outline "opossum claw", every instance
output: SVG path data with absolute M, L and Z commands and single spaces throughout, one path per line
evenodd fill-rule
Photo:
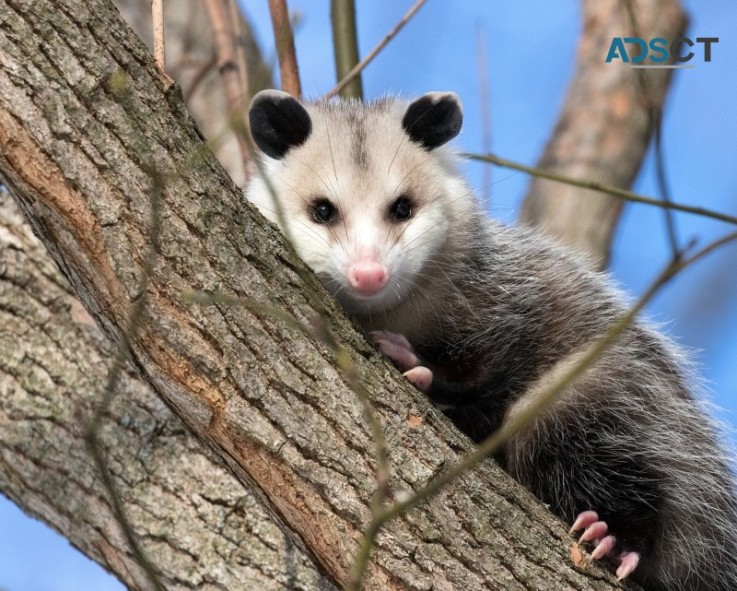
M 616 571 L 617 579 L 621 581 L 630 575 L 638 566 L 640 559 L 640 554 L 636 552 L 623 552 L 620 556 L 621 563 L 620 564 Z
M 598 521 L 598 514 L 594 511 L 589 510 L 584 512 L 580 513 L 574 522 L 569 531 L 570 534 L 581 529 L 587 528 L 590 525 Z
M 606 523 L 602 521 L 596 521 L 588 526 L 582 535 L 580 536 L 579 541 L 582 542 L 600 540 L 605 537 L 608 531 L 608 527 Z
M 614 548 L 616 544 L 616 538 L 611 535 L 607 535 L 599 541 L 596 547 L 593 551 L 591 555 L 592 559 L 598 560 L 602 558 L 611 552 Z

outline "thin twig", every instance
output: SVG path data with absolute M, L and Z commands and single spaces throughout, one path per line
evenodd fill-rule
M 481 116 L 482 150 L 486 153 L 491 153 L 491 106 L 489 72 L 485 30 L 480 21 L 477 25 L 477 58 L 479 85 L 479 90 L 481 106 Z M 489 210 L 491 203 L 491 188 L 492 180 L 491 167 L 484 167 L 483 173 L 482 196 L 484 206 Z
M 292 27 L 290 22 L 286 0 L 269 0 L 269 5 L 280 69 L 280 74 L 282 90 L 296 97 L 300 97 L 302 93 Z
M 217 62 L 225 92 L 228 107 L 229 119 L 238 142 L 244 169 L 247 172 L 251 154 L 247 138 L 249 134 L 244 116 L 245 110 L 245 104 L 248 98 L 242 94 L 243 85 L 241 79 L 248 75 L 240 70 L 237 55 L 236 41 L 237 37 L 230 7 L 231 0 L 205 0 L 205 6 L 208 13 L 214 36 L 217 58 Z
M 635 73 L 638 81 L 638 87 L 648 118 L 650 133 L 653 140 L 657 184 L 661 200 L 670 203 L 672 198 L 667 177 L 662 139 L 662 109 L 658 107 L 652 99 L 651 87 L 648 82 L 646 71 L 637 69 Z M 672 209 L 665 207 L 663 211 L 666 230 L 671 251 L 674 258 L 680 257 L 680 249 L 678 240 L 674 213 Z M 640 36 L 636 12 L 631 0 L 623 0 L 634 36 Z
M 184 92 L 183 98 L 186 104 L 189 101 L 211 70 L 217 63 L 217 55 L 213 54 L 208 61 L 200 66 L 192 77 L 192 79 L 188 87 Z
M 164 17 L 163 6 L 163 0 L 151 0 L 152 8 L 153 34 L 154 56 L 156 63 L 161 72 L 166 72 L 165 55 Z
M 611 326 L 603 336 L 592 343 L 575 366 L 549 385 L 535 401 L 526 407 L 480 444 L 476 450 L 465 457 L 457 464 L 431 481 L 409 498 L 396 503 L 372 519 L 366 529 L 357 554 L 359 558 L 354 565 L 354 580 L 359 580 L 359 586 L 347 587 L 350 591 L 358 591 L 363 574 L 368 564 L 368 559 L 376 537 L 384 524 L 437 494 L 443 487 L 499 450 L 502 444 L 529 424 L 555 401 L 560 394 L 574 383 L 592 364 L 596 362 L 631 324 L 642 309 L 663 286 L 686 267 L 722 246 L 737 239 L 737 232 L 727 235 L 711 243 L 688 259 L 673 258 L 637 302 Z
M 348 84 L 365 69 L 365 68 L 408 22 L 421 7 L 425 4 L 426 0 L 417 0 L 414 5 L 410 8 L 400 20 L 369 54 L 368 54 L 329 92 L 324 97 L 325 100 L 329 99 L 336 95 Z
M 331 0 L 331 18 L 336 74 L 338 81 L 342 80 L 356 65 L 359 61 L 358 40 L 354 0 Z M 345 99 L 363 99 L 363 90 L 360 75 L 356 75 L 353 79 L 342 88 L 340 92 L 341 97 Z
M 655 113 L 651 111 L 651 117 L 653 129 L 656 173 L 656 178 L 661 199 L 667 203 L 672 204 L 672 197 L 668 181 L 667 173 L 665 167 L 665 162 L 664 151 L 662 143 L 662 117 L 660 113 Z M 666 207 L 664 209 L 665 223 L 667 231 L 668 239 L 672 253 L 677 256 L 680 250 L 675 221 L 672 208 Z
M 700 207 L 665 201 L 643 196 L 633 192 L 593 181 L 581 180 L 533 167 L 528 166 L 490 154 L 479 154 L 465 153 L 461 156 L 474 160 L 481 161 L 526 173 L 536 177 L 542 178 L 604 193 L 626 200 L 698 215 L 737 225 L 737 217 Z

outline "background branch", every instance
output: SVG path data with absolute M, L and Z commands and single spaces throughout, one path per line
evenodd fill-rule
M 289 16 L 286 0 L 269 0 L 269 6 L 279 62 L 281 85 L 283 90 L 296 97 L 300 97 L 302 93 L 292 27 Z
M 362 97 L 362 88 L 360 84 L 360 74 L 409 21 L 424 4 L 426 0 L 417 0 L 415 3 L 400 20 L 374 48 L 359 62 L 354 64 L 342 77 L 340 73 L 340 67 L 336 68 L 338 72 L 339 81 L 337 85 L 326 94 L 324 98 L 329 99 L 340 93 L 344 96 L 342 93 L 345 88 L 352 83 L 355 79 L 359 79 L 359 89 Z M 337 40 L 333 40 L 336 45 L 336 63 L 338 59 Z M 333 17 L 333 29 L 335 33 L 335 17 Z M 358 57 L 356 48 L 356 59 Z M 351 60 L 346 60 L 349 64 Z
M 609 194 L 614 198 L 625 201 L 646 204 L 664 209 L 670 209 L 708 218 L 732 224 L 737 224 L 737 216 L 731 215 L 701 207 L 689 205 L 671 201 L 660 200 L 635 193 L 631 191 L 593 181 L 565 176 L 543 169 L 528 166 L 489 154 L 463 154 L 467 158 L 484 162 L 526 173 L 538 179 L 544 179 L 554 182 L 581 188 L 594 192 Z
M 575 72 L 556 128 L 537 164 L 539 168 L 564 175 L 623 188 L 630 186 L 639 170 L 652 134 L 651 111 L 660 112 L 666 96 L 670 74 L 668 70 L 647 70 L 650 102 L 643 103 L 637 80 L 637 71 L 620 64 L 606 64 L 601 49 L 608 47 L 612 39 L 632 29 L 627 12 L 620 0 L 582 0 L 583 27 Z M 600 269 L 608 265 L 611 241 L 622 207 L 621 200 L 588 193 L 584 190 L 534 178 L 523 203 L 520 218 L 522 222 L 539 226 L 546 232 L 590 255 Z M 673 39 L 681 35 L 686 25 L 685 14 L 676 0 L 632 0 L 633 10 L 637 13 L 640 32 L 645 38 L 662 37 Z
M 250 27 L 231 0 L 215 0 L 224 5 L 226 1 L 235 8 L 238 23 L 228 23 L 235 36 L 228 39 L 230 43 L 235 44 L 235 58 L 239 72 L 238 87 L 230 88 L 234 96 L 228 97 L 219 70 L 214 67 L 218 59 L 215 49 L 214 34 L 205 2 L 201 0 L 178 0 L 164 3 L 165 26 L 167 31 L 166 53 L 169 73 L 181 87 L 189 110 L 213 151 L 236 184 L 243 185 L 246 179 L 242 149 L 239 144 L 243 137 L 236 132 L 230 112 L 233 105 L 239 105 L 242 110 L 252 95 L 264 88 L 273 86 L 270 68 L 263 60 L 260 49 L 256 44 Z M 150 13 L 145 2 L 138 0 L 116 0 L 115 5 L 140 37 L 152 47 L 152 31 Z M 246 68 L 240 67 L 241 60 L 246 60 Z M 228 21 L 237 20 L 228 15 Z
M 233 18 L 234 5 L 232 0 L 205 0 L 204 4 L 207 9 L 214 36 L 218 67 L 228 106 L 227 112 L 231 127 L 234 131 L 238 144 L 243 164 L 243 169 L 247 170 L 251 155 L 249 143 L 247 139 L 249 133 L 245 115 L 250 96 L 244 93 L 247 89 L 248 73 L 242 69 L 244 61 L 238 57 L 236 22 Z
M 360 74 L 361 69 L 356 67 L 359 61 L 358 38 L 356 22 L 355 5 L 353 0 L 331 0 L 331 17 L 336 75 L 339 82 L 337 89 L 331 92 L 328 96 L 338 93 L 344 98 L 351 98 L 360 99 L 364 96 Z
M 154 45 L 154 58 L 158 66 L 162 72 L 166 72 L 165 51 L 165 32 L 164 21 L 163 0 L 151 0 L 152 10 L 153 33 Z

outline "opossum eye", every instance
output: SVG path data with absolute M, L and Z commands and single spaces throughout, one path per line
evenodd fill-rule
M 403 221 L 409 219 L 413 213 L 413 208 L 411 199 L 405 195 L 398 197 L 390 207 L 388 212 L 389 218 L 399 221 Z
M 316 199 L 311 206 L 311 214 L 314 221 L 319 224 L 326 224 L 335 220 L 337 216 L 337 210 L 329 200 L 322 198 L 324 199 Z

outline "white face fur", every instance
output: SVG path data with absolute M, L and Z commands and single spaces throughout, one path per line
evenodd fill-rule
M 247 188 L 247 198 L 257 205 L 265 216 L 280 226 L 304 261 L 315 271 L 332 294 L 352 313 L 366 314 L 389 309 L 399 304 L 431 269 L 433 260 L 443 253 L 450 227 L 468 212 L 468 191 L 453 166 L 451 154 L 440 146 L 459 133 L 461 117 L 460 103 L 454 94 L 431 93 L 410 104 L 389 99 L 371 103 L 316 103 L 302 105 L 285 93 L 266 90 L 255 97 L 251 109 L 251 125 L 255 143 L 265 152 L 260 175 L 255 176 Z

